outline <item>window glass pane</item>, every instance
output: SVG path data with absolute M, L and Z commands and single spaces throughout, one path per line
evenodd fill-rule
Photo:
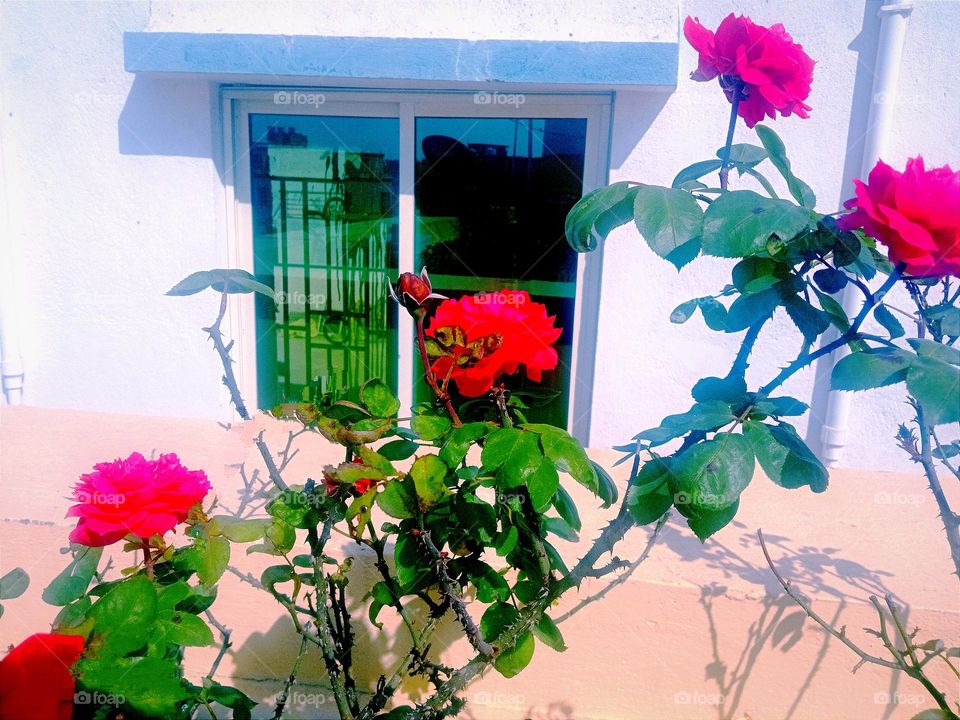
M 560 393 L 542 407 L 531 407 L 527 414 L 532 421 L 567 423 L 576 280 L 576 256 L 564 238 L 565 214 L 581 196 L 587 121 L 583 119 L 417 118 L 416 125 L 417 147 L 415 202 L 417 212 L 415 233 L 418 264 L 428 266 L 435 291 L 450 296 L 509 288 L 527 290 L 534 300 L 545 304 L 564 331 L 556 345 L 560 360 L 556 371 L 544 374 L 542 383 L 528 383 L 521 371 L 506 382 L 514 390 L 529 386 L 552 388 Z M 431 396 L 421 379 L 414 392 L 420 401 Z
M 267 408 L 279 402 L 300 400 L 304 389 L 316 380 L 324 388 L 352 385 L 380 376 L 396 388 L 397 331 L 395 305 L 387 302 L 387 281 L 397 273 L 399 125 L 396 118 L 373 118 L 252 114 L 250 120 L 251 200 L 254 230 L 255 274 L 282 294 L 276 306 L 267 298 L 257 296 L 258 407 Z

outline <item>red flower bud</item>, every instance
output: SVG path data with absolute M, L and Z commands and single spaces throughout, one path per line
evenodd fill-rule
M 392 298 L 403 306 L 411 313 L 422 312 L 428 299 L 445 299 L 445 296 L 439 295 L 432 292 L 432 287 L 425 266 L 419 275 L 410 272 L 402 273 L 396 283 L 388 286 Z

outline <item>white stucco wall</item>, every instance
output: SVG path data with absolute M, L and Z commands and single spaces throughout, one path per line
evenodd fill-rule
M 161 293 L 188 271 L 227 264 L 224 192 L 218 169 L 220 142 L 216 84 L 203 79 L 137 79 L 123 70 L 122 33 L 128 30 L 571 40 L 675 40 L 682 17 L 697 14 L 711 28 L 731 9 L 767 24 L 781 21 L 817 62 L 810 120 L 788 119 L 776 122 L 798 173 L 815 188 L 822 208 L 834 209 L 849 192 L 848 176 L 858 171 L 875 52 L 878 3 L 814 0 L 810 2 L 614 0 L 596 3 L 489 0 L 468 3 L 407 1 L 338 3 L 326 0 L 317 3 L 261 2 L 7 2 L 0 6 L 0 125 L 12 252 L 0 262 L 14 264 L 26 378 L 25 402 L 36 405 L 184 417 L 225 417 L 228 412 L 216 362 L 199 329 L 216 311 L 213 296 L 174 301 Z M 726 281 L 729 263 L 703 259 L 679 274 L 654 256 L 628 227 L 614 234 L 606 247 L 591 442 L 595 447 L 615 443 L 689 405 L 689 388 L 699 376 L 725 371 L 738 340 L 707 331 L 697 318 L 678 328 L 667 317 L 679 301 L 719 289 Z M 715 86 L 685 80 L 696 63 L 694 51 L 681 42 L 681 79 L 675 93 L 617 92 L 611 144 L 610 178 L 669 183 L 677 168 L 711 155 L 722 142 L 728 107 Z M 956 147 L 960 131 L 960 94 L 955 81 L 956 51 L 951 33 L 960 23 L 960 2 L 920 0 L 911 17 L 888 161 L 901 166 L 907 156 L 922 152 L 929 165 L 960 164 Z M 888 440 L 907 411 L 895 393 L 879 392 L 857 396 L 845 465 L 902 469 L 906 464 Z M 756 380 L 770 376 L 799 342 L 788 321 L 779 317 L 755 351 L 751 371 Z M 809 370 L 790 381 L 787 391 L 806 400 L 812 395 L 815 372 Z M 737 140 L 749 141 L 751 133 L 742 127 Z

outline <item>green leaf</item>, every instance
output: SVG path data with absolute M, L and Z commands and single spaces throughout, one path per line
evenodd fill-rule
M 907 341 L 918 355 L 938 360 L 947 363 L 955 365 L 960 365 L 960 349 L 952 346 L 939 343 L 932 340 L 921 338 L 912 338 Z
M 703 250 L 705 254 L 723 257 L 743 257 L 766 251 L 768 238 L 774 233 L 783 240 L 789 240 L 809 226 L 813 222 L 811 212 L 786 201 L 770 199 L 748 190 L 740 190 L 726 193 L 718 197 L 707 209 L 704 215 L 703 234 Z
M 182 716 L 181 706 L 191 695 L 180 676 L 180 668 L 176 660 L 167 657 L 143 656 L 110 660 L 81 659 L 75 666 L 80 684 L 85 688 L 124 698 L 126 704 L 142 717 L 153 718 L 177 718 Z
M 206 688 L 206 698 L 211 701 L 234 710 L 233 720 L 249 720 L 251 716 L 250 710 L 258 704 L 242 692 L 236 688 L 225 686 L 212 680 L 210 686 Z
M 319 513 L 317 507 L 318 500 L 301 490 L 295 489 L 284 490 L 267 504 L 265 509 L 273 517 L 283 521 L 294 527 L 304 529 L 315 527 L 319 521 Z M 340 477 L 341 481 L 349 481 L 346 477 Z
M 472 444 L 484 436 L 491 427 L 487 423 L 479 422 L 473 422 L 454 429 L 449 435 L 439 453 L 440 458 L 452 468 L 457 467 L 465 458 Z
M 566 490 L 559 485 L 553 499 L 553 503 L 559 514 L 575 531 L 579 532 L 583 526 L 576 506 L 572 498 Z
M 907 373 L 907 390 L 920 404 L 924 411 L 924 420 L 931 425 L 960 422 L 960 368 L 931 356 L 919 355 L 913 360 Z
M 579 536 L 577 532 L 564 520 L 558 517 L 547 517 L 543 519 L 544 526 L 547 531 L 556 535 L 562 539 L 571 542 L 578 542 Z
M 769 154 L 770 160 L 785 179 L 791 195 L 802 205 L 812 209 L 816 203 L 816 196 L 808 185 L 796 177 L 791 170 L 790 162 L 787 158 L 784 144 L 777 134 L 770 128 L 763 125 L 756 125 L 755 130 L 764 147 Z
M 726 326 L 727 310 L 719 301 L 712 297 L 700 297 L 697 301 L 707 327 L 715 331 L 724 331 Z
M 448 466 L 438 457 L 433 455 L 428 455 L 417 458 L 410 470 L 420 509 L 424 511 L 428 510 L 450 493 L 445 481 Z
M 555 465 L 550 459 L 541 456 L 539 465 L 535 471 L 527 477 L 526 483 L 533 508 L 537 513 L 542 513 L 548 509 L 559 486 L 559 476 Z
M 829 295 L 815 288 L 814 289 L 823 310 L 829 315 L 832 323 L 843 333 L 850 329 L 851 325 L 847 314 L 842 305 Z
M 784 299 L 784 305 L 788 315 L 800 331 L 807 343 L 812 343 L 824 332 L 830 327 L 831 321 L 828 314 L 795 295 L 791 295 Z
M 735 516 L 739 506 L 739 499 L 727 507 L 716 509 L 701 509 L 697 515 L 688 517 L 688 525 L 702 543 L 731 522 Z
M 295 569 L 287 565 L 275 565 L 267 567 L 263 570 L 260 577 L 260 581 L 266 591 L 284 603 L 289 603 L 290 599 L 287 595 L 276 588 L 277 585 L 290 582 L 295 578 Z
M 397 538 L 395 546 L 394 557 L 397 573 L 397 577 L 401 584 L 405 594 L 427 587 L 435 583 L 435 574 L 432 567 L 419 551 L 417 539 L 407 534 L 400 534 Z
M 174 611 L 168 619 L 161 620 L 158 624 L 158 632 L 162 634 L 163 639 L 167 642 L 182 646 L 203 647 L 213 643 L 213 634 L 209 626 L 200 618 L 195 615 L 186 612 Z
M 144 646 L 150 637 L 148 631 L 156 619 L 158 607 L 157 595 L 154 584 L 144 576 L 137 575 L 117 583 L 102 597 L 93 604 L 88 614 L 94 621 L 94 631 L 97 641 L 91 640 L 91 646 L 98 648 L 98 657 L 104 660 L 119 658 Z
M 585 252 L 595 250 L 612 230 L 631 221 L 633 217 L 633 204 L 637 188 L 624 181 L 591 191 L 582 197 L 570 210 L 565 221 L 565 235 L 569 244 L 578 252 Z
M 97 569 L 103 551 L 102 547 L 93 548 L 72 543 L 71 548 L 73 556 L 71 561 L 65 569 L 55 577 L 43 591 L 42 596 L 43 601 L 53 606 L 64 606 L 81 597 L 86 591 Z
M 692 164 L 683 169 L 676 175 L 671 184 L 673 188 L 679 188 L 690 181 L 698 179 L 709 173 L 719 169 L 721 165 L 720 160 L 704 160 Z
M 401 461 L 406 459 L 416 453 L 419 448 L 418 444 L 412 441 L 404 439 L 398 439 L 386 443 L 378 448 L 379 454 L 391 461 Z
M 207 585 L 213 585 L 218 581 L 225 571 L 230 559 L 230 542 L 224 537 L 214 537 L 207 539 L 200 564 L 197 570 L 197 575 L 201 582 Z
M 939 325 L 939 329 L 942 334 L 953 337 L 960 336 L 960 308 L 950 305 L 944 304 L 930 308 L 926 313 L 928 321 Z
M 505 677 L 513 677 L 528 665 L 533 656 L 535 642 L 533 636 L 529 631 L 520 634 L 515 643 L 507 647 L 500 648 L 494 663 L 495 668 Z M 492 643 L 496 642 L 499 636 L 520 620 L 520 613 L 511 605 L 504 602 L 493 603 L 486 611 L 481 618 L 480 626 L 481 634 L 486 641 Z
M 477 593 L 477 599 L 483 603 L 488 603 L 507 600 L 510 596 L 510 587 L 506 579 L 487 564 L 482 562 L 478 562 L 468 570 L 469 581 L 475 586 Z
M 418 437 L 426 441 L 432 441 L 443 435 L 451 426 L 451 421 L 448 417 L 429 415 L 416 415 L 411 420 L 411 429 L 416 433 Z
M 745 143 L 737 143 L 730 146 L 729 161 L 735 165 L 743 165 L 751 167 L 756 165 L 768 158 L 768 153 L 764 148 Z M 722 159 L 725 148 L 726 147 L 717 149 L 716 156 Z
M 735 376 L 726 378 L 709 377 L 703 378 L 695 383 L 692 390 L 692 397 L 697 401 L 703 403 L 709 401 L 720 401 L 731 404 L 741 404 L 746 397 L 747 389 L 745 380 L 741 377 Z
M 832 268 L 822 268 L 813 273 L 813 279 L 817 286 L 826 293 L 831 294 L 837 293 L 845 287 L 848 281 L 847 275 L 842 271 Z
M 688 256 L 683 252 L 677 253 L 678 249 L 690 243 L 696 243 L 698 253 L 703 221 L 703 212 L 693 196 L 682 190 L 649 185 L 640 185 L 637 189 L 634 205 L 634 219 L 638 230 L 655 253 L 671 262 L 679 269 L 684 265 L 679 259 Z
M 261 538 L 271 522 L 269 519 L 261 518 L 240 519 L 232 516 L 224 515 L 219 515 L 211 518 L 208 527 L 209 534 L 213 536 L 222 535 L 232 542 L 239 543 L 253 542 Z
M 939 708 L 934 709 L 929 709 L 922 711 L 911 718 L 911 720 L 950 720 L 954 716 L 947 711 Z
M 516 676 L 531 662 L 535 649 L 535 641 L 533 635 L 528 631 L 520 634 L 512 646 L 502 649 L 495 659 L 494 664 L 495 669 L 507 679 Z
M 748 440 L 743 435 L 728 433 L 717 433 L 713 439 L 693 445 L 674 457 L 670 463 L 670 481 L 674 496 L 674 503 L 680 513 L 688 518 L 699 516 L 728 507 L 737 500 L 752 478 L 755 464 L 753 450 Z
M 183 296 L 195 294 L 209 287 L 218 292 L 226 292 L 230 294 L 243 294 L 253 292 L 258 292 L 272 299 L 275 297 L 274 290 L 266 284 L 260 282 L 249 272 L 239 269 L 215 269 L 213 270 L 195 272 L 180 281 L 165 294 L 173 296 Z
M 403 519 L 416 517 L 418 509 L 415 489 L 412 480 L 403 479 L 403 481 L 395 480 L 386 483 L 382 491 L 377 494 L 376 502 L 387 515 L 397 519 Z
M 590 460 L 598 480 L 598 489 L 596 494 L 602 501 L 602 507 L 607 508 L 611 506 L 617 500 L 619 493 L 616 483 L 603 466 L 595 461 Z
M 731 305 L 728 311 L 724 328 L 726 332 L 731 333 L 743 331 L 764 319 L 770 317 L 781 303 L 781 295 L 776 289 L 771 288 L 755 294 L 741 295 Z
M 906 333 L 901 323 L 885 305 L 879 303 L 874 310 L 874 317 L 887 331 L 891 339 L 902 337 Z
M 797 416 L 802 415 L 810 408 L 807 404 L 795 398 L 788 396 L 781 396 L 763 399 L 755 403 L 754 407 L 755 411 L 765 415 L 778 416 Z
M 566 644 L 558 627 L 554 621 L 544 613 L 538 623 L 533 626 L 533 633 L 540 641 L 558 652 L 564 652 L 567 648 Z
M 360 398 L 362 403 L 374 416 L 383 418 L 395 416 L 400 407 L 400 402 L 386 383 L 378 378 L 373 378 L 365 383 L 360 390 Z
M 516 546 L 519 539 L 519 533 L 515 526 L 511 525 L 498 534 L 495 543 L 496 554 L 504 558 L 511 553 Z
M 0 577 L 0 600 L 5 600 L 14 599 L 20 596 L 25 592 L 29 585 L 30 580 L 28 574 L 21 568 L 17 567 Z
M 683 324 L 694 314 L 699 305 L 698 299 L 693 299 L 685 302 L 675 308 L 669 318 L 671 323 L 678 324 Z
M 670 474 L 668 462 L 660 458 L 654 458 L 645 463 L 638 474 L 635 482 L 628 488 L 626 502 L 635 522 L 639 525 L 645 525 L 657 520 L 670 509 L 673 503 L 673 497 L 668 482 Z
M 904 381 L 911 363 L 912 355 L 904 350 L 893 348 L 880 348 L 851 353 L 838 361 L 832 370 L 831 385 L 836 390 L 858 391 L 886 386 Z
M 824 492 L 828 487 L 828 472 L 819 460 L 789 424 L 768 425 L 754 421 L 747 421 L 744 425 L 744 434 L 748 439 L 765 474 L 776 484 L 788 489 L 795 489 L 808 485 L 814 493 Z
M 544 454 L 554 463 L 557 469 L 568 474 L 606 502 L 607 498 L 602 496 L 601 480 L 579 441 L 561 428 L 545 424 L 524 424 L 522 427 L 539 435 Z
M 485 441 L 481 456 L 484 467 L 492 470 L 503 469 L 498 478 L 501 486 L 507 488 L 516 487 L 526 482 L 527 478 L 539 469 L 544 455 L 540 450 L 537 435 L 518 428 L 501 428 L 488 435 Z

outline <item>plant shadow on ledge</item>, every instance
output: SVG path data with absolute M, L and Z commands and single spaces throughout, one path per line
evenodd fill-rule
M 103 463 L 78 484 L 74 554 L 70 565 L 45 592 L 45 599 L 63 607 L 50 636 L 34 636 L 0 663 L 0 716 L 21 717 L 36 703 L 37 686 L 19 678 L 61 667 L 50 717 L 185 718 L 204 713 L 249 717 L 253 701 L 214 678 L 230 643 L 230 631 L 212 615 L 217 585 L 236 546 L 278 559 L 257 578 L 243 577 L 280 603 L 299 638 L 272 716 L 282 718 L 307 653 L 320 654 L 340 719 L 427 720 L 460 715 L 466 686 L 490 667 L 510 678 L 529 665 L 538 647 L 567 650 L 550 608 L 584 581 L 634 567 L 645 558 L 673 508 L 702 542 L 732 522 L 758 462 L 768 479 L 787 490 L 827 491 L 828 473 L 788 420 L 809 409 L 798 399 L 777 393 L 786 381 L 824 355 L 849 349 L 834 371 L 835 388 L 852 391 L 905 383 L 914 417 L 895 440 L 922 468 L 936 498 L 954 561 L 960 571 L 960 521 L 945 499 L 936 463 L 957 479 L 960 444 L 940 442 L 940 426 L 960 421 L 957 287 L 951 277 L 960 271 L 960 175 L 945 167 L 927 171 L 918 157 L 900 174 L 881 163 L 858 189 L 849 214 L 816 212 L 814 191 L 793 173 L 782 141 L 760 118 L 806 115 L 813 63 L 780 25 L 767 28 L 731 14 L 715 34 L 689 18 L 683 30 L 701 56 L 693 80 L 717 81 L 732 105 L 724 144 L 715 157 L 685 167 L 668 187 L 623 181 L 587 194 L 567 216 L 566 238 L 578 251 L 591 251 L 614 228 L 632 221 L 653 251 L 680 269 L 701 254 L 736 259 L 730 283 L 715 294 L 684 301 L 670 316 L 678 324 L 698 313 L 715 332 L 744 334 L 728 371 L 695 383 L 692 406 L 639 433 L 620 448 L 631 467 L 626 495 L 563 428 L 526 422 L 523 398 L 506 390 L 500 378 L 522 370 L 533 381 L 557 365 L 555 321 L 524 292 L 498 291 L 451 301 L 433 294 L 427 274 L 402 273 L 391 294 L 412 315 L 424 378 L 434 396 L 401 419 L 399 402 L 383 379 L 309 396 L 274 408 L 273 415 L 299 425 L 282 452 L 274 453 L 260 434 L 254 439 L 268 476 L 244 478 L 246 492 L 235 514 L 214 514 L 202 504 L 210 488 L 202 472 L 183 469 L 174 455 Z M 902 671 L 922 684 L 938 706 L 917 718 L 957 718 L 953 705 L 924 672 L 931 661 L 953 665 L 959 651 L 934 640 L 919 644 L 893 600 L 874 601 L 880 624 L 876 634 L 891 659 L 872 655 L 828 622 L 774 569 L 785 590 L 809 616 L 866 661 Z M 221 329 L 231 293 L 274 293 L 243 269 L 199 271 L 179 282 L 168 294 L 220 293 L 219 314 L 206 332 L 223 364 L 223 381 L 240 418 L 250 419 Z M 397 613 L 411 649 L 371 687 L 360 687 L 352 664 L 358 623 L 375 634 L 381 615 Z M 777 374 L 753 390 L 746 379 L 750 356 L 769 320 L 782 309 L 799 330 L 800 347 Z M 577 540 L 582 521 L 565 484 L 585 486 L 614 517 L 570 569 L 552 540 Z M 343 448 L 343 461 L 308 478 L 285 478 L 295 436 L 314 432 Z M 365 617 L 352 616 L 345 588 L 356 581 L 348 557 L 335 557 L 330 540 L 334 532 L 373 552 L 378 580 L 350 594 L 370 599 Z M 437 623 L 450 613 L 474 653 L 461 668 L 443 665 L 435 649 Z M 213 643 L 212 625 L 220 634 L 220 652 L 199 686 L 183 676 L 184 647 Z M 138 560 L 113 580 L 99 564 L 101 546 L 122 541 Z M 645 552 L 633 562 L 612 556 L 616 545 L 634 525 L 653 525 Z M 416 705 L 393 705 L 395 694 L 414 675 L 431 689 Z M 851 318 L 834 296 L 847 287 L 862 295 L 861 309 Z M 16 570 L 0 580 L 0 598 L 15 598 L 26 585 Z M 759 144 L 732 143 L 738 117 L 755 130 Z M 905 286 L 914 309 L 890 306 L 888 292 Z M 781 198 L 765 174 L 767 165 L 778 174 L 792 199 Z M 471 399 L 470 417 L 451 398 L 452 387 Z M 163 536 L 179 526 L 186 542 L 177 548 Z M 757 188 L 730 189 L 731 170 Z M 864 332 L 870 316 L 884 329 L 883 335 Z M 917 335 L 908 340 L 899 316 L 908 318 Z M 717 188 L 703 180 L 716 170 Z

